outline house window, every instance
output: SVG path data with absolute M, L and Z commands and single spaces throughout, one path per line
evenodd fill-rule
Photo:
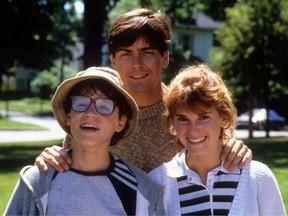
M 21 78 L 20 77 L 17 81 L 17 90 L 20 91 L 26 90 L 26 84 L 25 79 Z
M 185 51 L 190 50 L 192 53 L 193 47 L 193 35 L 183 34 L 182 37 L 182 43 L 183 51 Z

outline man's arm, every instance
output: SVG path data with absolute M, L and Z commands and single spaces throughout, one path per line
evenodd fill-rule
M 232 171 L 233 169 L 237 167 L 241 169 L 250 161 L 252 160 L 252 151 L 240 140 L 236 140 L 235 138 L 231 138 L 228 142 L 223 144 L 223 149 L 220 156 L 220 160 L 224 160 L 224 166 L 228 171 Z M 58 172 L 61 172 L 69 170 L 71 163 L 72 165 L 72 160 L 70 156 L 63 147 L 55 146 L 45 148 L 43 152 L 36 158 L 35 164 L 44 172 L 48 171 L 47 163 L 54 167 Z
M 53 145 L 55 146 L 45 148 L 43 152 L 36 158 L 35 163 L 43 172 L 46 172 L 48 169 L 48 167 L 46 163 L 50 164 L 53 167 L 59 172 L 61 172 L 69 170 L 71 163 L 72 165 L 72 160 L 70 156 L 66 151 L 65 149 L 59 146 Z
M 224 160 L 224 166 L 228 171 L 232 171 L 233 169 L 237 167 L 241 169 L 250 161 L 252 160 L 252 151 L 240 140 L 236 140 L 235 138 L 231 138 L 228 142 L 223 144 L 223 149 L 221 153 L 220 158 L 222 160 Z

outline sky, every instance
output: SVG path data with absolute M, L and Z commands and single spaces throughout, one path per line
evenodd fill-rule
M 75 8 L 77 13 L 82 14 L 83 14 L 84 10 L 84 5 L 82 1 L 79 0 L 75 2 Z

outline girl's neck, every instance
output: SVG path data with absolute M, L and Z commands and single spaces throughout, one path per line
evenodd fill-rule
M 219 159 L 219 155 L 217 156 L 216 154 L 212 155 L 213 154 L 194 156 L 196 155 L 190 155 L 186 154 L 186 164 L 188 167 L 188 168 L 192 170 L 198 174 L 203 184 L 206 185 L 207 177 L 208 173 L 215 168 L 221 165 L 221 160 Z

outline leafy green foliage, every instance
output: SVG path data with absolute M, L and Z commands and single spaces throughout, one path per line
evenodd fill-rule
M 135 1 L 127 0 L 120 0 L 122 1 L 118 1 L 113 9 L 109 12 L 108 16 L 107 25 L 105 26 L 106 30 L 107 32 L 108 30 L 108 29 L 114 20 L 120 15 L 124 13 L 139 7 L 140 3 L 139 0 L 133 0 Z
M 75 11 L 73 7 L 74 0 L 51 0 L 47 1 L 37 0 L 39 1 L 31 0 L 20 1 L 10 0 L 1 1 L 0 13 L 4 19 L 3 23 L 0 27 L 1 36 L 0 37 L 0 76 L 8 71 L 10 67 L 16 64 L 29 68 L 41 70 L 53 66 L 55 60 L 64 55 L 67 58 L 72 57 L 68 47 L 74 45 L 76 37 L 75 38 L 79 25 L 79 21 L 75 15 Z M 69 5 L 72 7 L 67 7 Z
M 242 102 L 241 98 L 245 98 L 246 106 L 253 106 L 253 103 L 259 106 L 268 106 L 269 102 L 274 98 L 278 98 L 287 92 L 288 76 L 286 72 L 288 67 L 287 55 L 288 43 L 288 18 L 287 14 L 288 6 L 287 1 L 283 0 L 256 0 L 252 1 L 238 1 L 233 8 L 226 8 L 226 19 L 221 25 L 219 29 L 216 33 L 216 37 L 220 44 L 220 47 L 214 48 L 211 52 L 212 65 L 218 70 L 223 72 L 223 77 L 228 80 L 230 85 L 234 86 L 234 92 Z
M 208 14 L 215 20 L 222 21 L 226 19 L 225 9 L 231 7 L 233 7 L 237 0 L 216 0 L 218 1 L 212 0 L 203 0 L 200 2 L 202 2 L 204 10 L 204 12 Z
M 61 71 L 60 67 L 56 66 L 55 66 L 51 68 L 51 69 L 40 72 L 31 83 L 31 89 L 33 93 L 37 96 L 42 99 L 50 99 L 51 97 L 54 93 L 56 89 L 59 84 L 60 75 Z M 73 69 L 66 67 L 64 69 L 64 77 L 62 78 L 66 79 L 74 76 L 76 72 Z
M 225 14 L 224 10 L 228 7 L 232 7 L 236 2 L 236 0 L 223 0 L 219 1 L 211 0 L 156 0 L 152 1 L 146 0 L 141 0 L 141 5 L 154 9 L 160 9 L 167 14 L 171 18 L 172 22 L 178 21 L 184 23 L 192 23 L 195 17 L 200 10 L 211 16 L 215 20 L 220 20 L 220 21 L 225 19 Z
M 181 45 L 178 46 L 174 44 L 172 44 L 169 51 L 169 64 L 164 73 L 162 73 L 162 79 L 164 83 L 168 84 L 173 77 L 179 72 L 181 68 L 185 67 L 194 63 L 196 63 L 193 61 L 202 61 L 199 59 L 197 59 L 192 56 L 191 55 L 191 51 L 189 50 L 184 51 Z

